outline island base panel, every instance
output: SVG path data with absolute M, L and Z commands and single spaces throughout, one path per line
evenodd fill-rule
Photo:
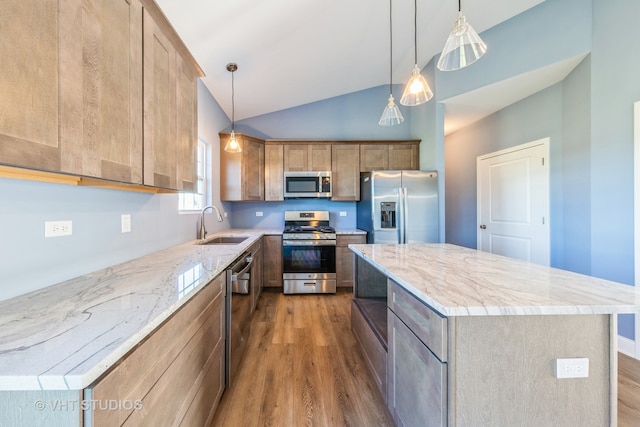
M 612 422 L 612 400 L 617 396 L 610 389 L 615 363 L 611 364 L 611 338 L 610 315 L 551 315 L 547 316 L 498 316 L 450 318 L 449 377 L 449 425 L 458 427 L 483 425 L 502 426 L 539 426 L 543 425 L 566 426 L 607 426 Z M 555 358 L 585 357 L 589 359 L 589 378 L 559 379 L 555 377 Z

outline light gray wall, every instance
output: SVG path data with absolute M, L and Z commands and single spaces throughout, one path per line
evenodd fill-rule
M 196 238 L 197 215 L 178 213 L 178 194 L 150 194 L 0 178 L 0 300 L 5 299 L 44 287 L 93 271 L 142 256 Z M 199 84 L 199 134 L 212 143 L 214 154 L 219 152 L 218 129 L 227 125 L 229 121 L 203 85 Z M 73 220 L 73 236 L 44 239 L 44 222 L 52 220 Z M 132 232 L 124 234 L 120 232 L 121 214 L 131 214 Z M 209 218 L 207 223 L 212 230 L 229 226 L 228 222 L 219 224 Z M 216 183 L 214 193 L 219 194 Z
M 473 76 L 454 75 L 436 76 L 440 93 L 455 94 L 492 81 L 496 74 L 502 78 L 500 67 L 507 70 L 522 66 L 533 67 L 552 61 L 561 60 L 585 51 L 591 53 L 567 78 L 556 87 L 545 90 L 448 137 L 445 147 L 446 159 L 447 240 L 475 248 L 475 186 L 467 183 L 474 175 L 466 169 L 478 152 L 476 141 L 493 135 L 496 140 L 515 139 L 528 140 L 527 134 L 533 131 L 551 134 L 552 153 L 552 265 L 628 284 L 634 284 L 633 213 L 633 103 L 640 99 L 640 57 L 629 53 L 629 40 L 636 40 L 640 35 L 635 19 L 640 13 L 640 3 L 599 0 L 558 0 L 546 2 L 528 12 L 482 34 L 491 50 L 502 51 L 505 56 L 480 60 Z M 635 332 L 632 315 L 619 316 L 619 334 L 633 340 Z M 530 45 L 524 51 L 528 57 L 508 57 L 506 46 L 515 47 L 528 36 Z M 520 28 L 537 28 L 538 32 L 520 33 Z M 470 152 L 465 153 L 462 147 L 466 144 Z M 481 142 L 482 150 L 490 148 Z
M 640 1 L 619 1 L 593 0 L 593 37 L 591 91 L 591 223 L 591 273 L 596 276 L 627 283 L 634 283 L 633 162 L 633 102 L 640 100 L 640 56 L 632 53 L 635 40 L 640 40 L 640 28 L 637 24 L 637 18 L 640 14 Z M 621 316 L 619 327 L 625 337 L 633 338 L 633 316 Z
M 563 251 L 562 212 L 562 84 L 557 84 L 484 119 L 447 136 L 445 146 L 446 194 L 446 242 L 477 249 L 476 235 L 477 231 L 477 197 L 476 160 L 478 156 L 544 138 L 550 137 L 550 188 L 551 244 L 551 266 L 560 267 Z

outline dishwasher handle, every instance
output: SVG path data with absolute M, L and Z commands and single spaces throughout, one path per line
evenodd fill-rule
M 251 268 L 254 261 L 254 257 L 253 256 L 249 256 L 245 258 L 247 263 L 245 267 L 237 273 L 232 274 L 231 277 L 231 281 L 233 282 L 238 280 L 239 276 L 241 276 L 245 273 Z

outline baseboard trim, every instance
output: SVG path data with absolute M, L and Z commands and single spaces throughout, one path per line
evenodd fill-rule
M 632 358 L 636 358 L 635 349 L 636 344 L 634 340 L 618 335 L 618 351 Z

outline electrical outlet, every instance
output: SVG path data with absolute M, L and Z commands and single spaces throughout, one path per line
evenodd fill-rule
M 68 236 L 72 235 L 72 221 L 45 221 L 45 238 L 53 237 Z
M 263 216 L 263 212 L 259 211 L 256 212 L 256 217 L 261 217 Z
M 130 214 L 125 214 L 121 215 L 121 232 L 123 233 L 127 233 L 131 232 L 131 218 Z
M 347 216 L 347 212 L 345 211 L 340 211 L 339 214 L 340 217 L 345 217 Z
M 589 375 L 589 358 L 564 358 L 562 359 L 556 359 L 555 370 L 556 378 L 587 378 Z

